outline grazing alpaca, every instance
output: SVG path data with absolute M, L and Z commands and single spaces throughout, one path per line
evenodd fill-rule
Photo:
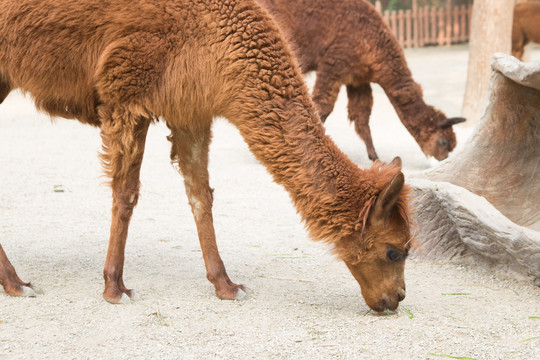
M 512 55 L 521 60 L 522 60 L 524 52 L 524 48 L 529 42 L 540 43 L 540 2 L 527 2 L 523 3 L 515 4 L 512 32 Z
M 364 0 L 344 0 L 340 1 L 328 0 L 259 0 L 281 27 L 290 41 L 303 73 L 316 71 L 316 81 L 313 93 L 313 98 L 323 122 L 332 111 L 342 84 L 347 86 L 349 120 L 354 123 L 356 131 L 366 145 L 369 158 L 373 160 L 378 159 L 372 140 L 369 121 L 373 103 L 372 91 L 370 83 L 378 83 L 385 91 L 402 122 L 420 146 L 424 153 L 439 160 L 444 160 L 457 144 L 452 125 L 466 120 L 462 118 L 447 119 L 442 112 L 424 103 L 421 86 L 414 81 L 406 62 L 402 48 L 381 16 L 370 3 Z
M 313 238 L 331 243 L 336 253 L 347 265 L 359 283 L 366 302 L 373 310 L 395 309 L 405 295 L 404 264 L 410 245 L 407 191 L 399 160 L 385 166 L 378 162 L 365 171 L 356 167 L 325 134 L 293 57 L 271 19 L 253 0 L 119 0 L 110 2 L 99 0 L 0 0 L 0 101 L 13 89 L 19 88 L 32 95 L 38 108 L 52 115 L 72 118 L 101 128 L 103 147 L 102 159 L 113 190 L 112 220 L 109 245 L 104 268 L 104 298 L 111 303 L 129 302 L 135 295 L 123 282 L 124 251 L 130 219 L 139 195 L 139 176 L 147 130 L 151 122 L 161 118 L 170 129 L 171 159 L 179 165 L 196 224 L 208 278 L 220 299 L 238 299 L 244 296 L 243 288 L 229 279 L 217 248 L 211 211 L 213 199 L 207 167 L 213 116 L 224 116 L 237 127 L 250 149 L 273 176 L 289 193 Z M 31 286 L 21 281 L 0 246 L 0 282 L 9 295 L 34 295 Z

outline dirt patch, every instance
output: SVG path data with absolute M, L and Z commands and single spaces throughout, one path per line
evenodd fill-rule
M 396 314 L 372 314 L 362 299 L 358 285 L 343 264 L 335 260 L 324 245 L 310 241 L 284 190 L 273 182 L 263 167 L 253 158 L 236 130 L 222 119 L 216 122 L 211 152 L 210 181 L 215 190 L 215 226 L 222 256 L 232 279 L 251 288 L 248 301 L 219 301 L 213 294 L 212 286 L 207 282 L 192 216 L 185 196 L 182 181 L 169 162 L 165 126 L 151 127 L 142 172 L 142 195 L 132 221 L 126 255 L 125 278 L 127 285 L 138 290 L 143 299 L 126 306 L 114 306 L 102 301 L 102 272 L 109 230 L 110 189 L 103 185 L 97 154 L 100 144 L 97 130 L 65 119 L 53 123 L 35 111 L 30 102 L 19 94 L 12 94 L 0 108 L 0 212 L 0 240 L 21 277 L 41 287 L 45 294 L 35 299 L 13 298 L 0 293 L 0 358 L 71 358 L 82 359 L 115 358 L 166 359 L 250 358 L 367 359 L 443 359 L 445 355 L 484 359 L 540 359 L 540 289 L 527 282 L 494 275 L 486 270 L 449 264 L 408 261 L 406 269 L 407 296 Z M 450 116 L 459 115 L 466 73 L 467 47 L 410 50 L 406 52 L 414 76 L 423 86 L 427 102 L 443 109 Z M 380 88 L 376 88 L 372 125 L 375 145 L 382 160 L 401 155 L 406 173 L 427 169 L 431 164 L 404 128 Z M 343 91 L 333 113 L 327 121 L 328 132 L 359 166 L 369 166 L 365 148 L 346 119 L 346 100 Z M 471 129 L 460 125 L 455 128 L 462 143 Z

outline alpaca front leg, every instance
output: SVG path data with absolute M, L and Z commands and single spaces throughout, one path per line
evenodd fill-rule
M 169 139 L 172 143 L 171 160 L 178 165 L 183 176 L 186 192 L 196 224 L 199 239 L 207 274 L 207 279 L 214 285 L 216 295 L 222 299 L 240 300 L 246 297 L 243 286 L 235 284 L 230 280 L 218 250 L 212 216 L 213 192 L 209 185 L 208 162 L 208 155 L 211 133 L 208 120 L 208 128 L 194 130 L 177 128 L 172 131 Z
M 318 111 L 320 119 L 324 123 L 332 111 L 338 96 L 341 83 L 331 75 L 333 75 L 332 69 L 327 71 L 321 70 L 317 71 L 317 75 L 312 97 Z
M 347 85 L 348 105 L 349 120 L 354 123 L 356 132 L 365 143 L 367 150 L 369 159 L 373 161 L 378 159 L 373 143 L 369 123 L 369 119 L 371 114 L 373 103 L 372 89 L 369 83 L 365 83 L 359 86 Z
M 14 268 L 7 257 L 0 243 L 0 284 L 4 289 L 7 294 L 13 296 L 18 296 L 35 297 L 40 291 L 34 288 L 30 283 L 26 283 L 21 280 L 18 276 Z
M 135 116 L 126 111 L 115 111 L 107 115 L 107 110 L 101 112 L 102 120 L 102 128 L 103 150 L 102 159 L 106 172 L 111 178 L 111 184 L 113 196 L 112 215 L 109 244 L 103 273 L 105 282 L 105 288 L 103 294 L 104 299 L 111 303 L 126 303 L 137 298 L 133 290 L 129 290 L 124 284 L 123 278 L 124 256 L 129 223 L 139 195 L 139 177 L 143 156 L 146 136 L 150 121 L 145 118 Z

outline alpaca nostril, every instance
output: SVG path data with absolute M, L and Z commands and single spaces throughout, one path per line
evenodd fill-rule
M 398 293 L 398 301 L 400 302 L 405 299 L 406 293 L 405 289 L 401 289 Z

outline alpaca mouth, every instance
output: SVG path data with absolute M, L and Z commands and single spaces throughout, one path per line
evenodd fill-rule
M 379 301 L 374 304 L 367 304 L 371 309 L 377 312 L 381 313 L 389 311 L 394 311 L 398 308 L 399 304 L 405 297 L 405 290 L 401 289 L 395 296 L 389 296 L 388 294 L 384 293 Z
M 393 311 L 397 309 L 399 305 L 399 303 L 398 299 L 392 300 L 385 299 L 383 302 L 384 311 L 385 310 L 389 309 L 387 310 Z

